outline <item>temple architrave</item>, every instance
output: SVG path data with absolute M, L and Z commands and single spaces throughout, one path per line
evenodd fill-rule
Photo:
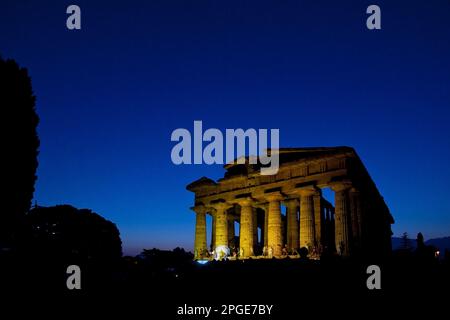
M 203 177 L 187 186 L 187 190 L 195 192 L 195 204 L 192 208 L 196 215 L 194 254 L 196 259 L 208 259 L 217 247 L 229 248 L 231 255 L 241 259 L 249 258 L 298 256 L 299 248 L 305 248 L 311 258 L 319 258 L 325 254 L 334 254 L 345 256 L 365 254 L 370 256 L 388 254 L 391 249 L 391 225 L 394 221 L 386 204 L 358 155 L 352 147 L 319 147 L 317 148 L 287 148 L 271 151 L 279 153 L 280 166 L 277 175 L 260 175 L 261 164 L 228 164 L 224 166 L 226 170 L 224 177 L 216 181 Z M 322 196 L 322 191 L 326 188 L 331 188 L 330 194 L 334 193 L 334 206 Z M 207 243 L 207 214 L 212 217 L 210 243 Z M 235 234 L 235 223 L 239 223 L 238 235 Z

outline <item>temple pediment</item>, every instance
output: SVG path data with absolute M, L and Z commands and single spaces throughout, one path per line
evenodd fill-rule
M 186 186 L 186 189 L 190 191 L 194 191 L 200 188 L 204 187 L 213 186 L 217 185 L 217 183 L 213 181 L 213 180 L 206 177 L 201 177 L 201 178 L 193 182 Z

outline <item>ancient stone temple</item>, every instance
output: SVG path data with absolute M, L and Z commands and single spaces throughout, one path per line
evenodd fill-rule
M 196 215 L 195 240 L 195 259 L 207 258 L 217 247 L 227 247 L 237 258 L 298 256 L 299 248 L 306 248 L 310 257 L 319 258 L 325 254 L 336 254 L 344 256 L 365 254 L 370 256 L 387 254 L 391 249 L 391 225 L 394 221 L 387 206 L 358 155 L 352 147 L 324 147 L 322 148 L 286 148 L 271 152 L 279 152 L 280 168 L 276 175 L 260 175 L 260 164 L 230 164 L 223 166 L 226 170 L 225 176 L 217 181 L 204 177 L 188 185 L 187 189 L 195 193 L 195 204 L 192 208 Z M 322 191 L 329 187 L 334 193 L 334 206 L 322 196 Z M 207 214 L 212 217 L 211 244 L 207 245 Z M 239 233 L 235 235 L 235 223 L 239 223 Z

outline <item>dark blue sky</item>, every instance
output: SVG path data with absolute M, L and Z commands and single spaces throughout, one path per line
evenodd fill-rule
M 194 120 L 202 120 L 206 128 L 280 128 L 280 145 L 287 147 L 348 145 L 356 148 L 395 217 L 394 234 L 423 232 L 426 238 L 450 235 L 450 206 L 448 192 L 450 177 L 450 2 L 445 0 L 415 1 L 226 1 L 163 0 L 159 1 L 2 1 L 0 5 L 0 54 L 5 58 L 12 58 L 29 69 L 37 99 L 37 107 L 41 120 L 39 131 L 41 144 L 35 197 L 40 205 L 71 204 L 77 207 L 90 208 L 116 223 L 120 229 L 126 253 L 137 253 L 144 247 L 172 248 L 178 245 L 192 249 L 194 233 L 194 214 L 189 210 L 194 196 L 184 189 L 186 184 L 204 175 L 217 178 L 224 174 L 221 166 L 174 166 L 170 160 L 172 130 L 181 127 L 192 129 Z M 379 4 L 382 11 L 382 31 L 368 31 L 365 25 L 367 5 Z M 82 8 L 82 31 L 66 30 L 66 7 L 74 3 Z

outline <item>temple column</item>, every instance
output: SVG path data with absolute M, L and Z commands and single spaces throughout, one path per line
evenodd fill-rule
M 211 241 L 211 245 L 210 247 L 212 252 L 215 248 L 216 244 L 216 235 L 215 237 L 216 231 L 215 232 L 216 226 L 216 216 L 215 212 L 211 212 L 212 220 L 212 226 Z M 213 211 L 215 211 L 214 209 Z
M 235 238 L 235 233 L 234 218 L 230 216 L 228 216 L 227 224 L 228 226 L 228 245 L 231 249 L 233 247 Z
M 261 244 L 262 246 L 267 248 L 267 243 L 268 239 L 267 235 L 268 231 L 268 204 L 266 203 L 255 203 L 256 208 L 262 209 L 263 211 L 263 219 L 261 225 Z
M 283 198 L 281 194 L 279 192 L 268 195 L 266 199 L 269 203 L 268 214 L 268 250 L 269 256 L 282 256 L 282 247 L 283 243 L 282 236 L 282 222 L 281 217 L 280 202 Z
M 306 247 L 309 251 L 314 245 L 315 237 L 314 226 L 314 213 L 313 196 L 316 191 L 315 188 L 305 188 L 299 190 L 300 198 L 300 222 L 299 224 L 300 228 L 299 247 Z
M 252 206 L 253 218 L 253 248 L 258 245 L 258 230 L 257 213 L 257 208 L 253 207 Z
M 294 199 L 286 201 L 287 209 L 287 245 L 289 250 L 294 250 L 298 249 L 299 245 L 299 224 L 297 216 L 298 200 Z
M 251 199 L 242 199 L 237 202 L 241 206 L 240 225 L 240 257 L 249 257 L 253 255 L 254 237 L 253 230 L 254 220 L 254 216 L 252 207 L 252 203 Z
M 348 190 L 351 186 L 351 184 L 346 182 L 339 182 L 331 185 L 331 187 L 335 192 L 335 242 L 337 253 L 344 256 L 348 256 L 350 252 L 350 242 L 349 227 L 350 223 L 349 219 L 349 207 Z
M 328 247 L 329 233 L 330 213 L 327 205 L 326 204 L 323 208 L 324 212 L 322 227 L 322 235 L 321 240 L 324 247 Z
M 264 209 L 264 243 L 263 243 L 267 250 L 268 244 L 268 216 L 269 218 L 268 204 Z
M 195 238 L 194 247 L 194 259 L 201 259 L 206 256 L 207 250 L 207 246 L 206 223 L 206 208 L 203 206 L 196 206 L 191 208 L 196 214 Z
M 222 246 L 228 247 L 228 228 L 227 209 L 229 205 L 225 203 L 217 203 L 212 205 L 216 211 L 215 214 L 215 248 Z
M 313 195 L 314 215 L 315 236 L 315 240 L 314 245 L 318 247 L 322 244 L 322 221 L 323 223 L 322 215 L 323 211 L 322 204 L 322 193 L 320 189 Z
M 351 222 L 352 236 L 353 242 L 355 246 L 360 247 L 361 245 L 361 208 L 360 193 L 356 188 L 351 188 L 349 193 L 351 206 L 350 215 Z
M 328 252 L 332 252 L 335 251 L 335 246 L 334 242 L 335 242 L 334 218 L 333 209 L 331 205 L 332 204 L 327 204 L 326 209 L 325 207 L 326 216 L 326 220 L 324 226 L 326 228 L 324 232 L 324 237 L 326 238 L 324 243 Z
M 330 242 L 329 240 L 330 247 L 329 247 L 331 251 L 335 251 L 336 250 L 335 237 L 335 210 L 334 206 L 329 208 L 330 212 L 330 222 L 329 226 L 330 226 L 329 230 L 330 238 Z

